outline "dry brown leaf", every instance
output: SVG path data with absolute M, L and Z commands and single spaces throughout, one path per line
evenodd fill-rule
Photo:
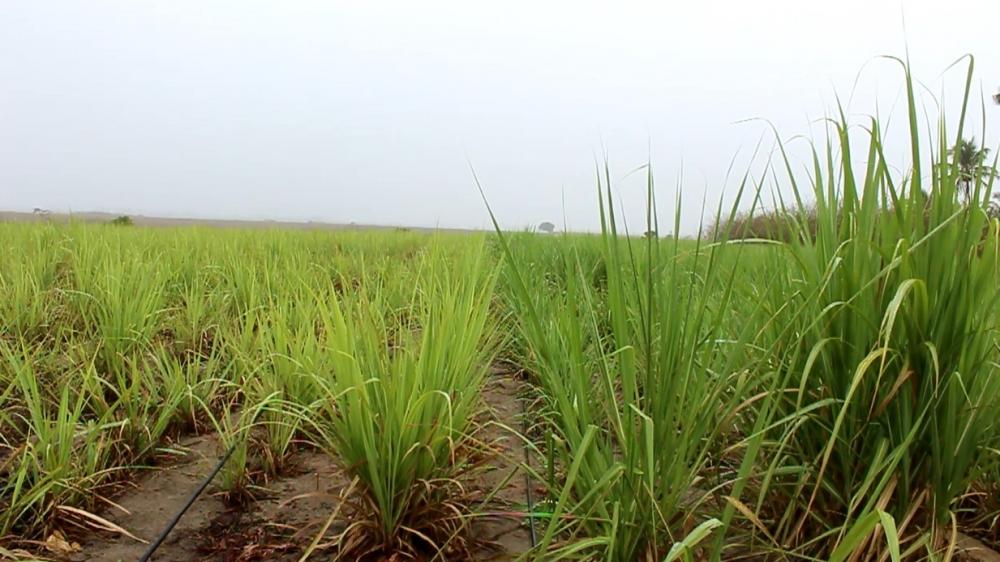
M 82 547 L 79 543 L 68 541 L 60 531 L 55 531 L 45 539 L 44 544 L 45 549 L 55 554 L 61 555 L 65 555 L 81 551 Z

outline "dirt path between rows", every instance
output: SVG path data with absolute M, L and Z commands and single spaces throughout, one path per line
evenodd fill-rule
M 522 513 L 527 510 L 527 492 L 528 482 L 522 469 L 525 458 L 525 446 L 517 433 L 521 427 L 522 408 L 520 402 L 525 385 L 519 380 L 518 373 L 499 365 L 494 367 L 493 373 L 484 390 L 484 398 L 493 410 L 494 423 L 487 425 L 484 432 L 487 439 L 496 442 L 500 454 L 496 458 L 492 469 L 483 475 L 482 481 L 483 489 L 488 492 L 499 489 L 495 496 L 501 508 L 511 513 Z M 509 559 L 530 549 L 532 545 L 530 531 L 523 517 L 513 516 L 507 517 L 495 517 L 484 520 L 481 530 L 485 537 L 498 543 L 498 559 Z
M 310 451 L 297 452 L 291 474 L 266 483 L 267 494 L 243 509 L 228 508 L 210 488 L 198 498 L 150 560 L 160 562 L 177 561 L 248 562 L 263 560 L 270 562 L 296 561 L 337 505 L 339 493 L 350 483 L 342 471 L 326 454 Z M 489 468 L 472 484 L 486 495 L 495 490 L 494 500 L 486 510 L 492 515 L 475 521 L 474 535 L 494 545 L 483 549 L 477 560 L 511 560 L 531 547 L 530 533 L 524 522 L 526 480 L 520 467 L 525 455 L 521 440 L 506 428 L 520 428 L 519 394 L 523 385 L 510 370 L 496 367 L 487 383 L 483 398 L 492 411 L 492 420 L 484 425 L 483 438 L 494 443 L 499 454 L 489 460 Z M 181 442 L 186 453 L 180 461 L 139 478 L 134 489 L 115 500 L 124 510 L 110 509 L 100 515 L 144 540 L 153 541 L 211 471 L 223 452 L 217 436 L 207 435 Z M 93 535 L 82 541 L 82 549 L 67 558 L 74 561 L 129 562 L 139 559 L 148 546 L 125 536 Z M 319 552 L 309 560 L 330 560 L 333 554 Z M 336 522 L 331 528 L 344 528 L 346 522 Z

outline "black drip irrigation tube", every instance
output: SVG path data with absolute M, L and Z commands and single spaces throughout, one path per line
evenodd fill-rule
M 239 444 L 238 441 L 230 447 L 226 453 L 217 463 L 211 472 L 202 482 L 189 498 L 180 511 L 176 513 L 169 523 L 149 546 L 142 556 L 139 558 L 139 562 L 147 562 L 162 544 L 170 533 L 193 504 L 220 471 L 232 455 Z

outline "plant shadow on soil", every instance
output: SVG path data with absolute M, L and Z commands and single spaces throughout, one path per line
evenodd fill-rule
M 196 500 L 151 559 L 155 561 L 270 562 L 297 561 L 337 506 L 339 494 L 350 485 L 346 474 L 326 455 L 313 451 L 299 451 L 293 459 L 294 470 L 265 484 L 266 494 L 242 508 L 229 508 L 210 487 Z M 485 494 L 498 489 L 488 512 L 506 514 L 475 519 L 471 534 L 488 544 L 477 552 L 476 560 L 511 560 L 531 547 L 529 528 L 512 506 L 525 506 L 527 482 L 520 467 L 525 455 L 521 439 L 505 428 L 519 427 L 521 410 L 518 395 L 523 385 L 510 370 L 496 367 L 484 390 L 484 399 L 491 410 L 494 423 L 484 424 L 483 438 L 496 444 L 498 452 L 487 471 L 467 485 Z M 114 501 L 121 508 L 110 508 L 99 515 L 146 541 L 152 541 L 183 506 L 218 461 L 222 447 L 216 434 L 194 437 L 180 443 L 187 452 L 178 462 L 140 477 L 132 488 Z M 126 536 L 96 533 L 70 537 L 82 544 L 81 549 L 59 558 L 71 561 L 116 562 L 138 560 L 149 546 Z M 333 560 L 334 552 L 315 552 L 308 560 Z M 349 525 L 347 520 L 333 522 L 327 536 Z

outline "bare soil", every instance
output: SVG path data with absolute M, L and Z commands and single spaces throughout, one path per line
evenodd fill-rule
M 495 490 L 496 506 L 502 508 L 481 521 L 479 532 L 488 539 L 497 543 L 497 558 L 502 559 L 527 551 L 532 546 L 530 532 L 523 514 L 527 507 L 527 490 L 529 483 L 522 468 L 525 458 L 525 445 L 516 433 L 520 430 L 522 411 L 520 403 L 523 387 L 516 374 L 498 366 L 484 391 L 484 399 L 492 407 L 493 421 L 484 428 L 485 438 L 496 443 L 499 453 L 489 471 L 483 475 L 480 484 L 485 492 L 489 493 Z
M 338 505 L 340 492 L 350 483 L 344 473 L 325 453 L 305 451 L 296 454 L 290 474 L 265 484 L 266 493 L 244 508 L 227 507 L 211 487 L 196 500 L 152 558 L 153 561 L 272 562 L 296 561 Z M 519 438 L 506 428 L 520 428 L 519 382 L 514 374 L 496 368 L 483 394 L 492 411 L 492 420 L 484 426 L 484 438 L 494 443 L 498 454 L 490 459 L 488 469 L 469 485 L 488 495 L 494 491 L 493 501 L 483 509 L 489 514 L 473 521 L 475 537 L 486 540 L 477 560 L 510 560 L 531 547 L 530 533 L 524 522 L 526 482 L 521 466 L 525 451 Z M 99 515 L 146 541 L 153 541 L 211 471 L 223 452 L 217 436 L 207 435 L 181 442 L 186 454 L 177 462 L 139 478 L 132 489 L 114 500 L 122 509 L 109 509 Z M 79 550 L 62 558 L 75 561 L 113 562 L 138 560 L 148 545 L 122 535 L 96 534 L 68 537 L 82 545 Z M 330 560 L 333 554 L 317 552 L 309 560 Z M 345 528 L 348 521 L 335 521 L 329 532 Z

